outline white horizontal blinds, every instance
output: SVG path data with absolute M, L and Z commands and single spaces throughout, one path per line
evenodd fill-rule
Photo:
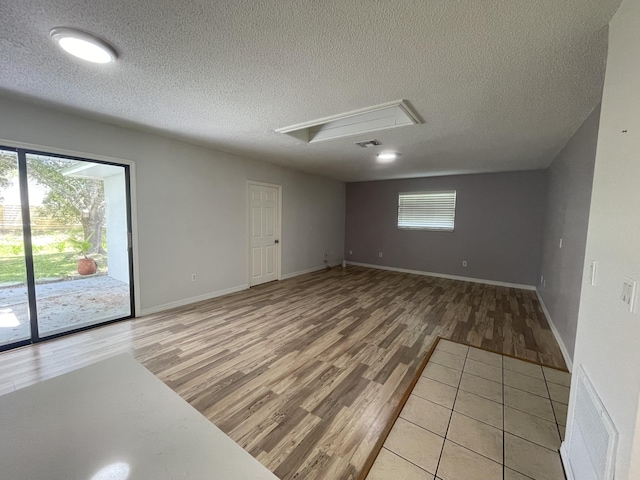
M 420 229 L 450 231 L 454 231 L 456 196 L 456 191 L 444 191 L 440 192 L 399 193 L 398 220 L 398 228 L 405 229 Z

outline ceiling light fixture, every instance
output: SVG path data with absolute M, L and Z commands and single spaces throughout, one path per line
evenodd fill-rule
M 395 161 L 398 156 L 398 154 L 394 152 L 381 152 L 383 153 L 378 153 L 377 156 L 378 162 L 383 163 L 389 163 Z
M 88 33 L 74 29 L 62 27 L 55 27 L 50 32 L 51 38 L 64 50 L 68 53 L 84 60 L 95 63 L 104 64 L 112 62 L 117 59 L 117 53 L 113 47 L 106 42 Z

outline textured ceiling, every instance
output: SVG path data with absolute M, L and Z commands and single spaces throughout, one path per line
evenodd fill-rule
M 288 0 L 222 1 L 200 0 L 115 0 L 96 2 L 81 0 L 24 0 L 0 2 L 0 88 L 10 95 L 24 96 L 112 123 L 138 127 L 218 149 L 348 181 L 457 173 L 545 168 L 600 100 L 606 56 L 606 26 L 621 0 L 539 0 L 535 1 L 461 0 Z M 408 100 L 425 124 L 310 145 L 273 133 L 273 129 L 399 99 Z M 117 63 L 107 66 L 90 65 L 60 52 L 47 35 L 57 25 L 88 30 L 110 41 L 121 54 Z M 401 159 L 390 165 L 376 165 L 372 151 L 352 144 L 373 137 L 383 141 L 383 148 L 401 152 Z

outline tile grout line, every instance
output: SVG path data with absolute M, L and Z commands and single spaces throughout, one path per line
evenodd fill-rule
M 505 385 L 504 378 L 505 376 L 504 357 L 502 357 L 502 413 L 503 419 L 502 423 L 503 451 L 502 472 L 503 476 L 503 480 L 506 475 L 506 444 L 505 421 Z
M 462 390 L 467 394 L 472 395 L 481 399 L 506 407 L 510 408 L 517 411 L 531 415 L 539 419 L 552 423 L 558 423 L 554 420 L 550 420 L 549 419 L 532 413 L 512 405 L 507 405 L 504 402 L 504 387 L 508 386 L 513 389 L 536 397 L 541 399 L 550 400 L 550 399 L 536 394 L 507 385 L 503 384 L 503 402 L 501 403 L 466 390 Z M 461 412 L 456 412 L 466 417 L 471 418 L 484 424 L 495 428 L 499 428 L 491 424 L 483 421 Z M 412 395 L 416 395 L 417 397 L 444 408 L 446 407 L 433 401 L 419 396 L 419 395 L 412 393 Z M 450 385 L 426 376 L 423 377 L 449 387 L 455 388 Z M 478 376 L 465 372 L 461 372 L 476 377 Z M 489 381 L 493 381 L 482 377 L 477 377 Z M 554 418 L 555 420 L 555 411 L 554 413 Z
M 556 453 L 558 453 L 558 449 L 548 448 L 550 447 L 545 446 L 533 441 L 519 435 L 515 434 L 511 432 L 505 432 L 512 436 L 520 439 L 532 444 L 550 451 Z
M 459 446 L 460 447 L 465 450 L 467 450 L 475 454 L 480 457 L 482 457 L 490 461 L 499 465 L 503 465 L 498 461 L 494 459 L 476 451 L 469 447 L 450 439 L 447 439 L 449 442 Z
M 430 475 L 432 475 L 432 473 L 427 470 L 419 465 L 415 463 L 401 455 L 388 448 L 383 446 L 380 451 L 385 450 L 394 455 L 413 465 L 423 471 Z
M 483 347 L 474 345 L 449 338 L 442 337 L 444 340 L 471 348 L 494 354 L 499 355 L 503 357 L 510 358 L 542 367 L 550 368 L 551 369 L 566 373 L 570 373 L 567 369 L 543 363 L 538 356 L 538 360 L 533 360 L 525 358 L 519 357 L 515 355 L 503 352 L 499 352 L 495 350 L 491 350 Z
M 448 422 L 443 441 L 443 445 L 438 460 L 436 467 L 435 477 L 437 477 L 439 469 L 447 439 L 448 432 L 451 423 L 458 394 L 460 385 L 464 371 L 464 363 L 463 365 L 463 370 L 462 370 L 454 398 L 454 401 L 451 407 L 451 414 Z M 469 349 L 467 347 L 467 352 L 464 358 L 465 360 L 465 365 L 468 357 Z
M 504 424 L 505 408 L 511 408 L 514 410 L 534 416 L 528 412 L 512 407 L 502 403 L 501 405 L 503 408 L 503 426 L 502 430 L 503 434 L 503 474 L 504 472 L 504 468 L 507 468 L 505 462 L 506 449 L 505 438 L 507 433 L 512 436 L 550 451 L 556 453 L 557 451 L 549 447 L 533 441 L 520 435 L 510 432 L 506 432 Z M 449 439 L 449 441 L 466 449 L 478 455 L 488 459 L 497 463 L 495 460 L 472 449 Z M 453 409 L 452 413 L 457 413 L 461 415 L 493 428 L 497 428 L 497 427 L 460 412 L 456 412 Z M 499 403 L 492 400 L 487 399 L 483 397 L 479 397 L 494 403 Z M 541 418 L 542 417 L 535 417 L 546 421 L 550 423 L 555 423 Z M 527 476 L 522 474 L 528 478 L 532 478 Z M 503 389 L 503 396 L 504 394 L 504 387 Z M 558 426 L 560 425 L 556 423 L 556 425 Z M 518 471 L 514 470 L 520 473 L 522 473 Z
M 500 382 L 497 382 L 493 380 L 487 379 L 478 375 L 473 374 L 468 372 L 465 372 L 463 371 L 464 374 L 472 376 L 480 379 L 494 383 L 500 385 Z M 476 396 L 480 396 L 482 395 L 478 395 Z
M 382 448 L 410 463 L 429 474 L 432 473 L 411 461 L 407 459 L 401 455 L 383 446 Z M 450 415 L 449 422 L 445 431 L 445 436 L 441 438 L 443 438 L 443 449 L 444 447 L 444 443 L 446 440 L 446 436 L 449 426 L 453 412 L 453 407 L 455 404 L 455 400 L 457 397 L 457 393 L 458 389 L 456 387 L 456 396 L 454 399 L 454 403 L 450 410 L 451 414 Z M 421 429 L 429 432 L 435 435 L 440 436 L 436 433 L 415 423 L 405 418 L 400 415 L 399 418 L 401 418 L 407 422 L 412 424 Z M 442 454 L 442 448 L 435 470 L 437 472 L 432 475 L 436 476 Z M 429 377 L 424 377 L 442 384 L 453 388 L 452 386 Z M 424 398 L 422 399 L 446 409 L 445 407 L 429 400 Z M 443 365 L 442 365 L 435 362 L 433 363 L 454 370 L 459 371 L 459 370 Z M 455 355 L 464 358 L 466 362 L 466 357 L 462 357 L 458 355 Z M 427 365 L 432 361 L 430 358 Z M 461 373 L 460 377 L 462 377 L 462 371 L 459 372 Z M 409 395 L 413 395 L 413 391 Z M 415 395 L 419 398 L 422 398 L 418 396 L 419 395 Z M 458 383 L 459 384 L 461 380 L 459 380 Z
M 551 397 L 545 373 L 543 368 L 541 368 L 544 382 L 548 395 L 547 401 L 548 400 L 551 406 L 555 421 L 549 423 L 555 423 L 560 440 L 561 438 L 557 418 Z M 509 434 L 515 437 L 538 446 L 546 449 L 555 453 L 558 453 L 558 449 L 552 449 L 531 440 L 509 432 Z M 506 431 L 503 430 L 503 458 L 506 458 Z M 509 387 L 521 391 L 534 395 L 540 398 L 544 398 L 544 397 L 511 386 Z M 530 413 L 513 407 L 508 407 L 513 409 L 533 416 L 537 418 L 541 418 Z M 538 378 L 533 376 L 516 371 L 516 372 L 531 378 Z M 504 424 L 504 417 L 506 406 L 503 402 L 503 426 Z M 531 478 L 518 470 L 512 469 L 527 478 Z M 506 472 L 506 462 L 503 466 L 503 478 Z M 504 395 L 504 387 L 505 385 L 503 380 L 503 397 Z M 505 369 L 503 365 L 503 378 L 504 380 L 504 373 Z M 509 369 L 505 370 L 514 371 Z
M 556 427 L 561 444 L 562 444 L 563 440 L 560 430 L 560 428 L 557 415 L 555 411 L 548 384 L 545 373 L 543 368 L 543 374 L 545 381 L 545 386 L 549 395 L 549 399 L 554 417 L 555 421 Z
M 558 431 L 559 436 L 561 439 L 560 430 L 560 425 L 557 420 L 557 415 L 554 408 L 549 389 L 549 383 L 560 385 L 562 384 L 548 381 L 543 369 L 541 367 L 543 378 L 541 379 L 538 377 L 504 367 L 504 355 L 501 356 L 503 360 L 502 367 L 502 390 L 503 400 L 502 404 L 503 416 L 503 464 L 502 462 L 503 479 L 508 468 L 506 465 L 506 435 L 507 433 L 505 429 L 505 411 L 507 406 L 504 402 L 504 393 L 506 385 L 504 382 L 504 376 L 507 370 L 535 379 L 542 380 L 545 382 L 545 386 L 548 395 L 546 399 L 549 403 L 552 409 L 555 421 L 553 421 L 543 418 L 521 409 L 513 407 L 509 407 L 515 410 L 530 415 L 542 420 L 556 424 L 556 428 Z M 509 433 L 513 437 L 518 438 L 524 441 L 545 449 L 551 452 L 558 453 L 557 449 L 550 448 L 516 434 Z M 525 390 L 510 386 L 510 388 L 540 398 L 545 399 L 545 397 Z M 492 380 L 465 372 L 463 367 L 462 374 L 466 374 L 471 375 L 487 381 L 494 381 Z M 498 403 L 493 400 L 477 395 L 472 392 L 466 392 L 470 394 L 494 403 Z M 491 426 L 491 425 L 464 414 L 460 413 L 465 417 L 470 418 L 486 425 Z M 474 450 L 468 449 L 471 451 L 489 460 L 496 461 L 479 453 Z M 529 480 L 533 477 L 523 474 L 517 470 L 513 470 Z M 460 390 L 460 380 L 456 394 L 456 401 L 457 399 L 457 395 Z M 465 360 L 465 368 L 468 360 L 471 360 L 467 353 L 467 358 Z M 451 440 L 448 440 L 464 448 L 468 448 Z M 452 413 L 459 413 L 452 409 Z M 485 365 L 496 366 L 491 364 L 487 364 Z M 447 427 L 447 435 L 448 433 L 449 426 Z M 455 400 L 454 402 L 454 408 L 455 406 Z M 436 480 L 440 480 L 437 477 Z M 451 423 L 451 418 L 449 423 Z
M 513 407 L 514 406 L 504 404 L 504 408 L 509 408 L 518 412 L 526 414 L 534 417 L 540 420 L 547 421 L 545 422 L 552 423 L 558 423 L 554 420 L 548 420 L 548 419 L 519 408 Z M 539 397 L 542 398 L 544 397 Z M 555 418 L 555 413 L 554 416 Z
M 456 413 L 467 418 L 474 420 L 485 425 L 499 430 L 500 428 L 496 426 L 478 419 L 464 413 L 457 411 L 454 412 Z M 484 399 L 483 397 L 479 397 L 485 400 L 489 400 L 488 399 Z M 463 390 L 466 393 L 470 393 Z M 498 402 L 494 402 L 492 403 L 496 403 Z
M 400 418 L 408 423 L 409 423 L 421 429 L 438 436 L 442 436 L 437 433 L 411 421 L 401 416 L 398 417 Z M 444 408 L 446 407 L 441 407 Z
M 513 389 L 530 394 L 540 398 L 547 399 L 551 399 L 550 394 L 546 397 L 517 387 L 515 387 L 511 385 L 505 384 L 507 386 Z M 538 379 L 539 381 L 540 380 L 545 381 L 545 386 L 547 389 L 548 394 L 548 387 L 546 386 L 546 382 L 544 379 Z M 538 377 L 528 377 L 531 378 L 537 379 L 537 378 Z M 514 372 L 517 373 L 519 372 Z
M 471 452 L 492 462 L 499 464 L 496 460 L 485 455 L 455 441 L 450 439 L 445 435 L 445 440 L 457 445 L 462 448 Z M 492 428 L 497 428 L 494 426 L 486 423 L 472 417 L 456 411 L 452 408 L 451 412 L 451 416 L 447 430 L 446 435 L 448 435 L 448 430 L 454 413 L 457 413 L 465 417 L 473 420 L 488 426 Z M 454 408 L 457 398 L 457 396 L 460 390 L 459 385 L 456 391 L 456 396 L 454 400 Z M 472 361 L 476 361 L 472 359 L 467 357 L 464 364 L 463 369 L 466 364 L 467 360 Z M 494 403 L 498 403 L 480 396 L 475 395 L 486 400 L 490 401 Z M 467 373 L 469 375 L 470 375 L 462 369 L 461 374 Z M 504 459 L 504 447 L 503 449 L 503 461 Z M 466 392 L 474 395 L 476 394 L 470 392 Z M 462 375 L 461 376 L 459 384 L 461 383 Z M 504 441 L 504 432 L 503 434 L 503 443 Z M 439 467 L 440 460 L 439 459 L 438 466 Z M 477 378 L 483 378 L 482 376 Z M 504 419 L 503 421 L 503 427 L 504 425 Z M 504 473 L 504 469 L 503 467 L 503 475 Z M 504 467 L 504 463 L 502 466 Z M 442 451 L 441 454 L 442 457 Z

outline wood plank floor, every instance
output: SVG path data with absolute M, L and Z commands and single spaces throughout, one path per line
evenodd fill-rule
M 123 352 L 128 352 L 282 479 L 355 479 L 437 335 L 559 368 L 566 368 L 557 344 L 543 314 L 534 292 L 350 266 L 346 270 L 340 267 L 258 287 L 227 296 L 0 354 L 0 395 Z

